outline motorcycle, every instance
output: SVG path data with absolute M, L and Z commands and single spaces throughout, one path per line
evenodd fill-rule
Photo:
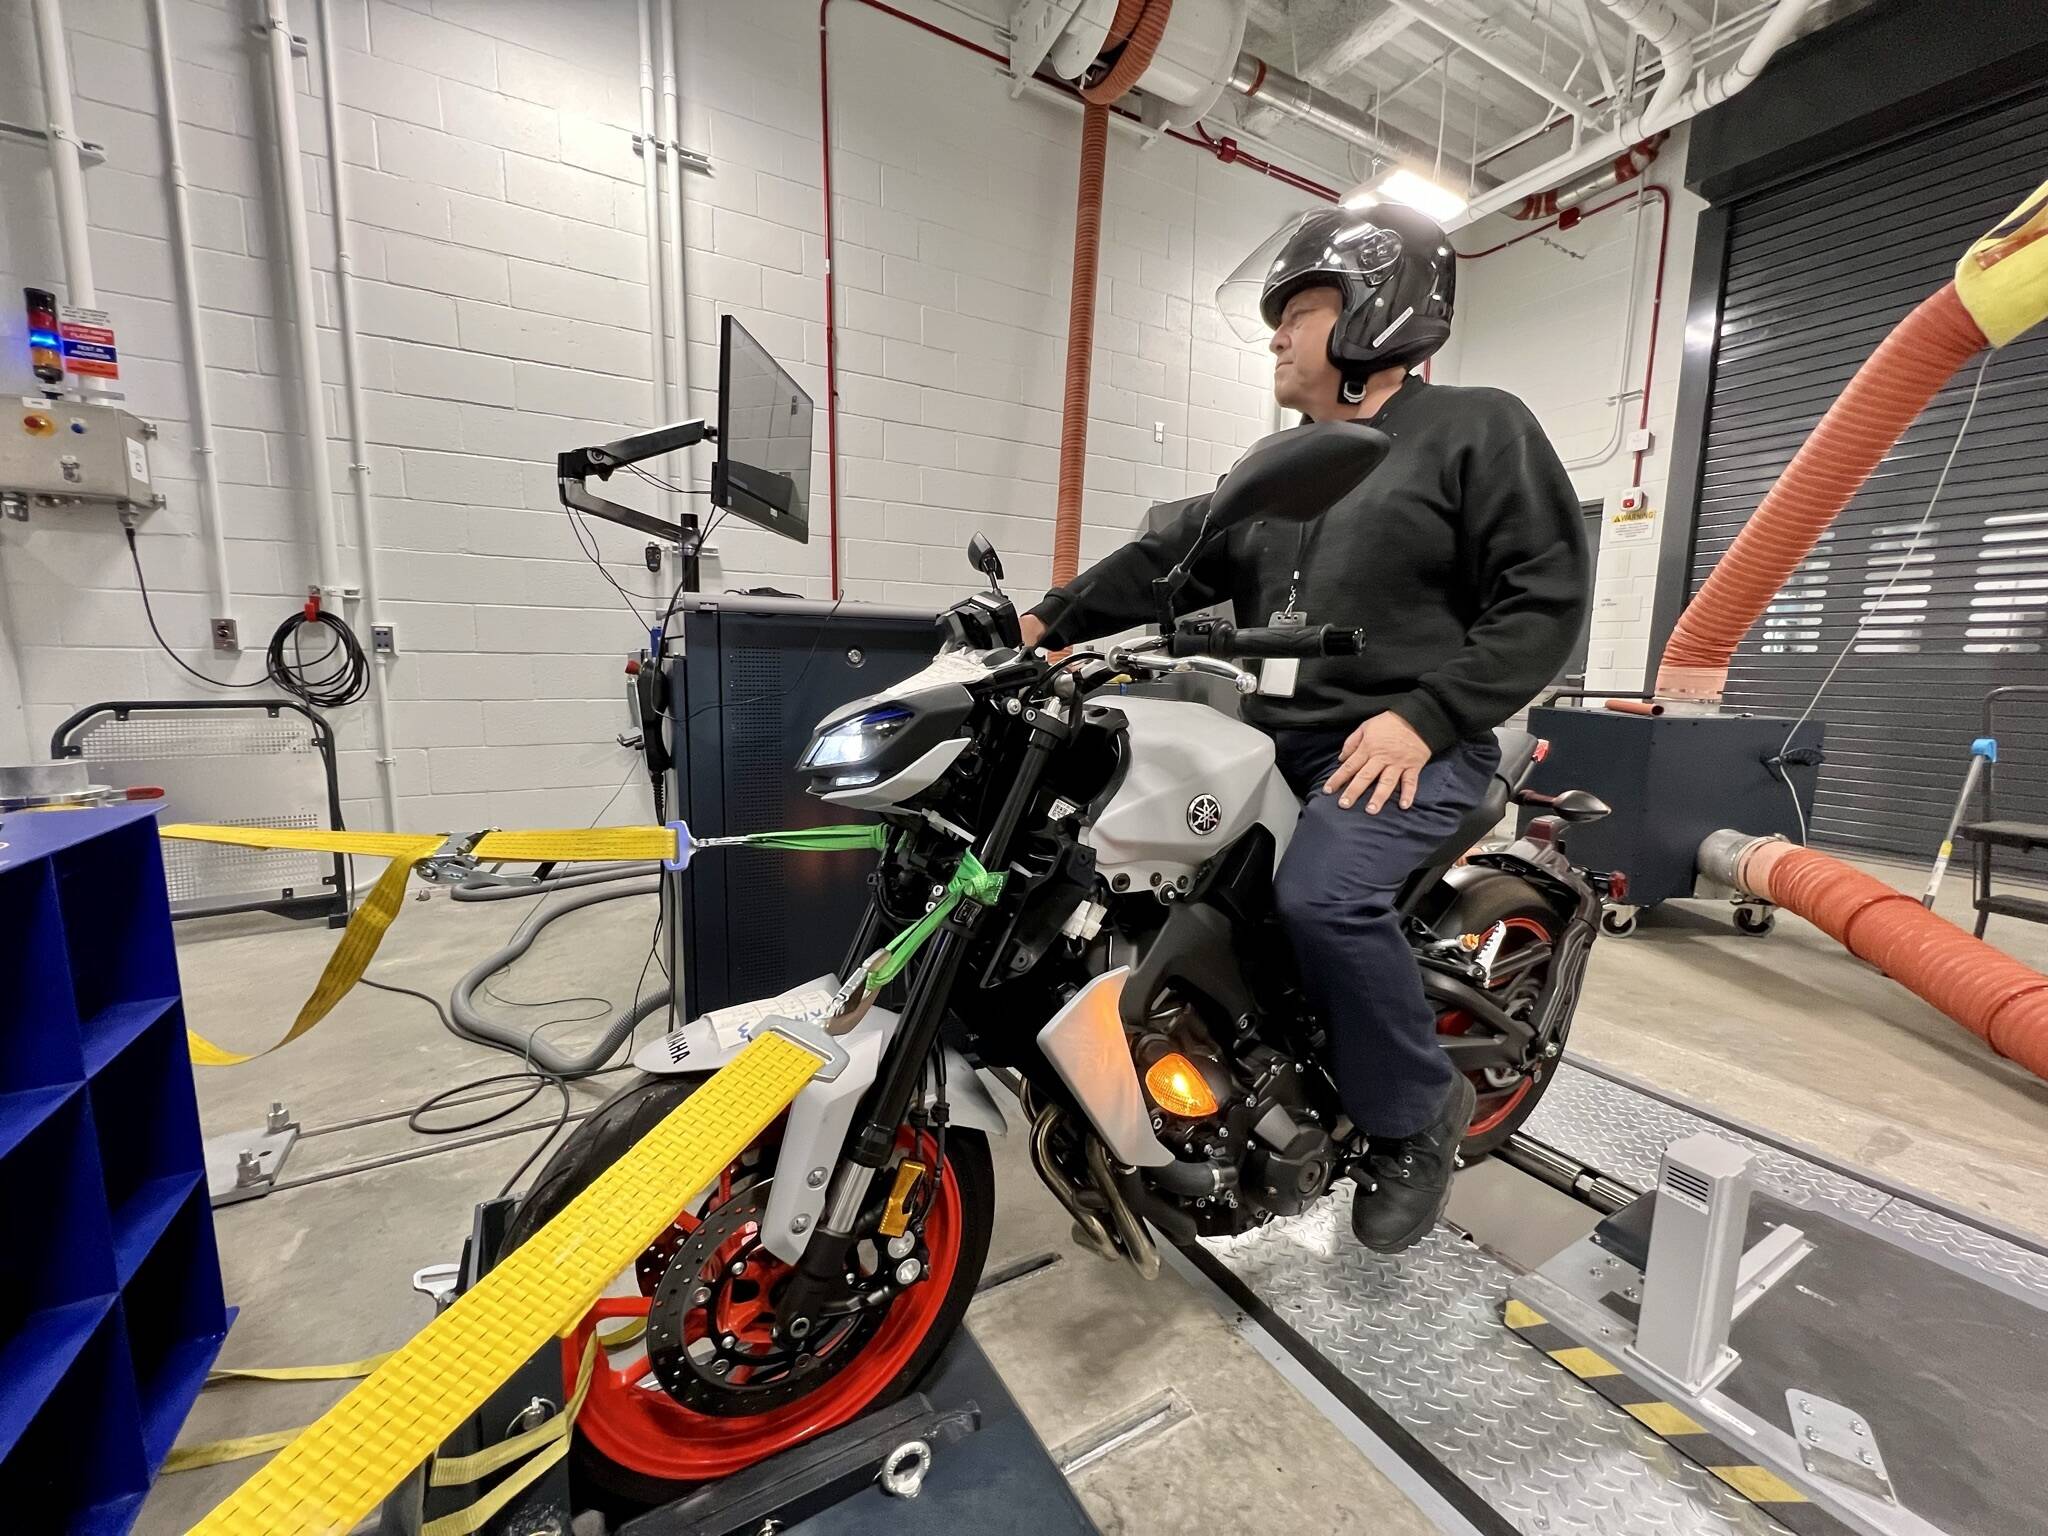
M 1258 685 L 1244 661 L 1357 653 L 1363 632 L 1336 627 L 1262 628 L 1172 617 L 1179 570 L 1158 584 L 1162 634 L 1062 656 L 1024 648 L 995 550 L 978 535 L 968 553 L 989 584 L 943 615 L 944 644 L 930 667 L 819 722 L 796 769 L 824 802 L 875 815 L 892 830 L 869 880 L 872 898 L 838 972 L 762 1004 L 696 1020 L 635 1056 L 646 1075 L 605 1102 L 557 1152 L 513 1215 L 508 1243 L 531 1235 L 777 1015 L 822 1025 L 843 1053 L 711 1187 L 695 1196 L 563 1347 L 569 1389 L 593 1330 L 612 1319 L 644 1320 L 644 1339 L 601 1349 L 576 1426 L 576 1471 L 593 1495 L 628 1508 L 655 1503 L 795 1445 L 911 1388 L 961 1322 L 989 1249 L 995 1183 L 988 1139 L 1007 1125 L 977 1068 L 1014 1083 L 1034 1167 L 1090 1250 L 1156 1275 L 1158 1246 L 1238 1233 L 1311 1206 L 1351 1169 L 1351 1130 L 1326 1065 L 1325 1025 L 1305 998 L 1273 906 L 1272 878 L 1300 814 L 1266 735 L 1206 703 L 1160 695 L 1156 683 L 1199 673 L 1246 694 Z M 1605 901 L 1619 880 L 1572 866 L 1567 830 L 1608 810 L 1583 791 L 1538 797 L 1523 785 L 1544 744 L 1504 728 L 1499 767 L 1484 797 L 1397 898 L 1446 1052 L 1479 1092 L 1462 1155 L 1469 1161 L 1498 1148 L 1535 1110 L 1566 1040 Z M 1300 521 L 1357 487 L 1385 455 L 1386 439 L 1355 423 L 1324 423 L 1277 434 L 1254 449 L 1213 494 L 1203 539 L 1254 516 Z M 1516 801 L 1542 811 L 1505 849 L 1473 851 Z

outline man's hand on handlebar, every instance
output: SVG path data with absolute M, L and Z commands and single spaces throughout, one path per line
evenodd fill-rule
M 1421 770 L 1431 758 L 1430 749 L 1420 736 L 1400 716 L 1384 711 L 1363 722 L 1346 740 L 1339 766 L 1323 787 L 1326 792 L 1340 794 L 1340 806 L 1350 809 L 1362 795 L 1368 795 L 1366 811 L 1376 815 L 1397 790 L 1401 809 L 1413 807 Z
M 1045 623 L 1032 614 L 1024 613 L 1019 618 L 1023 646 L 1027 650 L 1037 647 L 1042 643 L 1046 628 Z

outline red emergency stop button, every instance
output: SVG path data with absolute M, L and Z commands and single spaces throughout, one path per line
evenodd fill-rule
M 22 422 L 25 431 L 34 436 L 49 436 L 55 431 L 55 421 L 50 415 L 36 410 L 23 415 Z

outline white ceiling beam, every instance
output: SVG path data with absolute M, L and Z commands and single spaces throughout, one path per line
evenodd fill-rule
M 1549 102 L 1572 117 L 1583 118 L 1590 114 L 1586 104 L 1570 96 L 1539 74 L 1514 62 L 1501 52 L 1450 20 L 1434 14 L 1414 0 L 1390 0 L 1391 4 L 1440 34 L 1496 72 Z

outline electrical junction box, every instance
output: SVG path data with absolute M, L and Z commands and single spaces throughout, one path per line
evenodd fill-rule
M 148 510 L 160 504 L 152 483 L 147 444 L 157 435 L 154 425 L 111 405 L 22 396 L 0 419 L 0 503 L 11 517 L 26 519 L 30 505 L 55 506 L 78 504 L 106 505 L 126 510 Z

